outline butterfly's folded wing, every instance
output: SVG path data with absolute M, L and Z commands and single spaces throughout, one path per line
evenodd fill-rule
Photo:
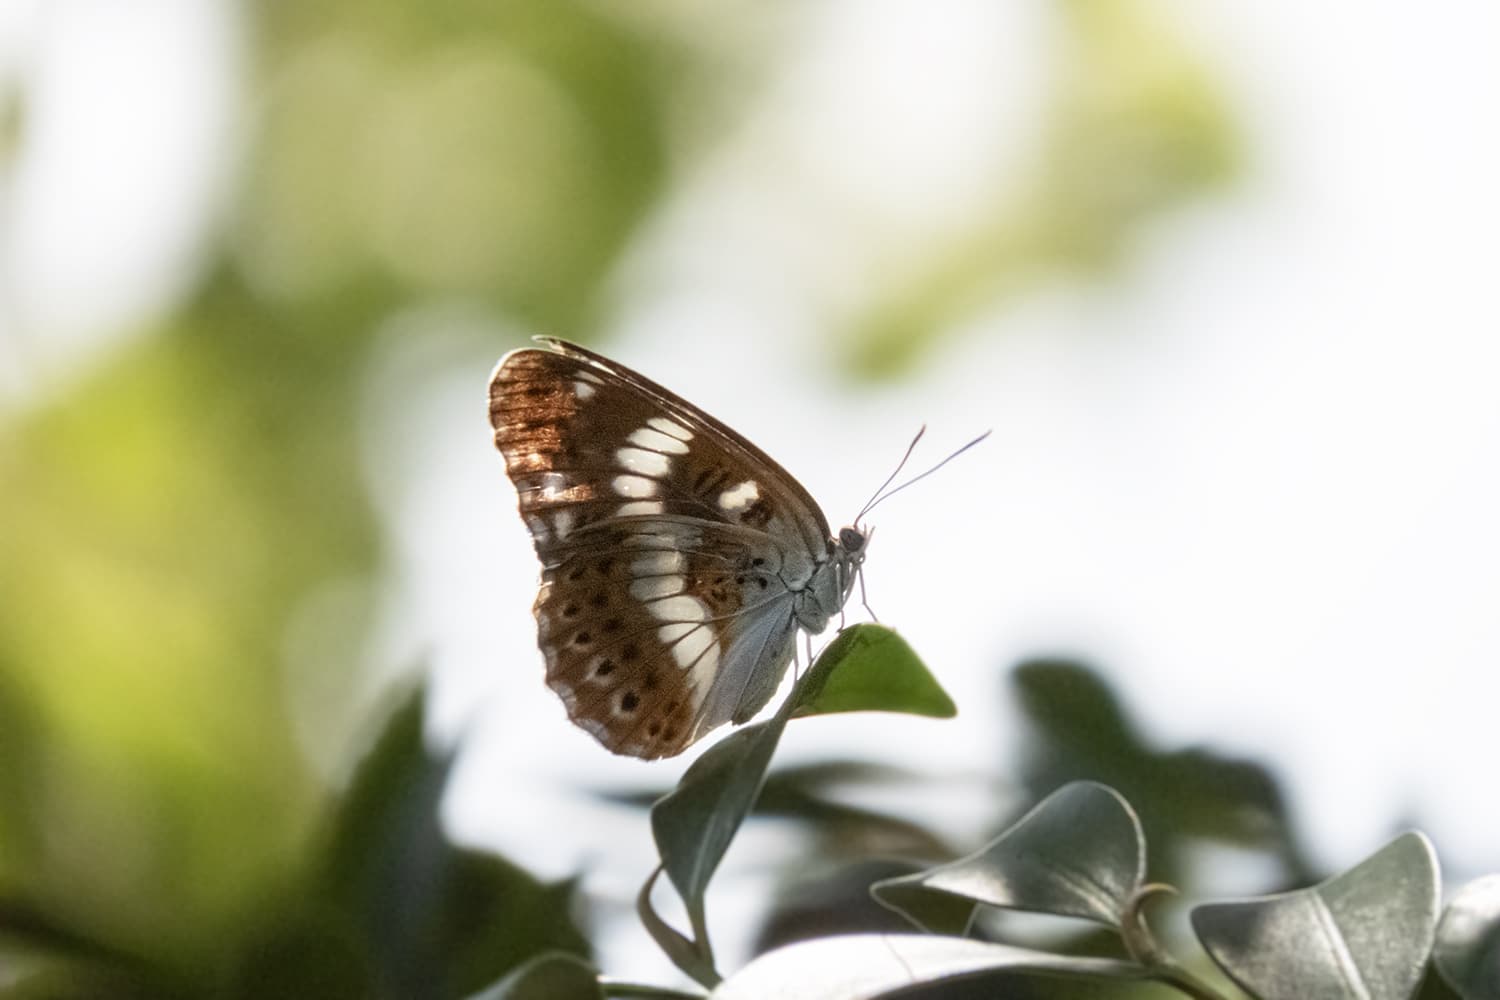
M 678 753 L 703 733 L 727 720 L 743 721 L 767 703 L 791 655 L 796 629 L 788 580 L 805 578 L 830 545 L 826 520 L 802 487 L 763 452 L 702 411 L 635 373 L 575 346 L 556 344 L 554 350 L 522 349 L 501 360 L 490 386 L 491 421 L 543 569 L 536 611 L 549 684 L 561 696 L 572 719 L 615 752 L 650 758 Z

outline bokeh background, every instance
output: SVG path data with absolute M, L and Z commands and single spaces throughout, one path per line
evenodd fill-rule
M 402 992 L 436 957 L 411 940 L 515 942 L 518 928 L 595 955 L 612 974 L 670 978 L 630 911 L 653 856 L 641 802 L 684 766 L 613 759 L 572 726 L 543 684 L 529 613 L 536 570 L 485 420 L 484 385 L 497 357 L 539 332 L 587 341 L 709 409 L 778 457 L 843 524 L 889 471 L 918 424 L 931 428 L 918 467 L 989 427 L 991 440 L 879 510 L 867 574 L 872 606 L 914 644 L 961 705 L 957 721 L 848 717 L 792 725 L 767 810 L 729 857 L 709 906 L 730 968 L 767 939 L 852 918 L 865 856 L 935 857 L 972 848 L 1019 808 L 1075 775 L 1111 781 L 1143 809 L 1159 875 L 1204 894 L 1267 891 L 1344 866 L 1412 824 L 1435 837 L 1450 884 L 1500 867 L 1500 804 L 1491 793 L 1500 637 L 1500 303 L 1495 280 L 1500 211 L 1500 10 L 1485 2 L 1208 5 L 1170 0 L 693 2 L 10 0 L 0 5 L 0 988 L 80 955 L 148 995 L 211 989 L 265 996 L 264 968 Z M 443 960 L 455 996 L 484 980 Z M 484 886 L 455 903 L 433 886 Z

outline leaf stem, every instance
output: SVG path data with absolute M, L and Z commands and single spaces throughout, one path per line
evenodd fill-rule
M 1144 916 L 1144 906 L 1147 900 L 1163 895 L 1177 895 L 1176 887 L 1163 883 L 1149 883 L 1138 888 L 1128 902 L 1122 917 L 1120 930 L 1123 941 L 1131 958 L 1149 970 L 1150 978 L 1169 986 L 1196 1000 L 1225 1000 L 1224 996 L 1176 962 L 1155 939 Z
M 1153 967 L 1171 960 L 1156 941 L 1144 916 L 1144 906 L 1147 900 L 1163 895 L 1177 895 L 1177 888 L 1164 883 L 1149 883 L 1139 887 L 1131 896 L 1122 915 L 1120 930 L 1127 951 L 1132 959 L 1145 966 Z

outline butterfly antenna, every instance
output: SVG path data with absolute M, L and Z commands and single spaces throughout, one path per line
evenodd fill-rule
M 854 523 L 858 523 L 878 501 L 880 495 L 900 473 L 911 456 L 917 444 L 925 433 L 927 425 L 923 424 L 910 443 L 903 456 L 893 471 L 874 493 L 855 518 Z
M 981 442 L 991 435 L 992 430 L 988 430 L 956 450 L 935 465 L 898 486 L 884 493 L 877 491 L 876 497 L 869 503 L 861 513 L 861 518 L 880 503 L 910 486 L 932 474 L 963 453 Z M 880 489 L 884 490 L 891 480 L 889 479 Z M 915 445 L 916 441 L 911 444 Z

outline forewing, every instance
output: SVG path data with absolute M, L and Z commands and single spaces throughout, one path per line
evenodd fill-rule
M 507 354 L 495 371 L 490 387 L 490 414 L 496 442 L 521 497 L 521 508 L 545 561 L 544 544 L 549 535 L 565 537 L 573 530 L 609 517 L 649 512 L 675 514 L 741 526 L 770 535 L 775 545 L 822 553 L 830 536 L 825 517 L 800 484 L 765 453 L 713 417 L 637 373 L 575 345 L 550 340 L 554 350 L 526 349 Z

